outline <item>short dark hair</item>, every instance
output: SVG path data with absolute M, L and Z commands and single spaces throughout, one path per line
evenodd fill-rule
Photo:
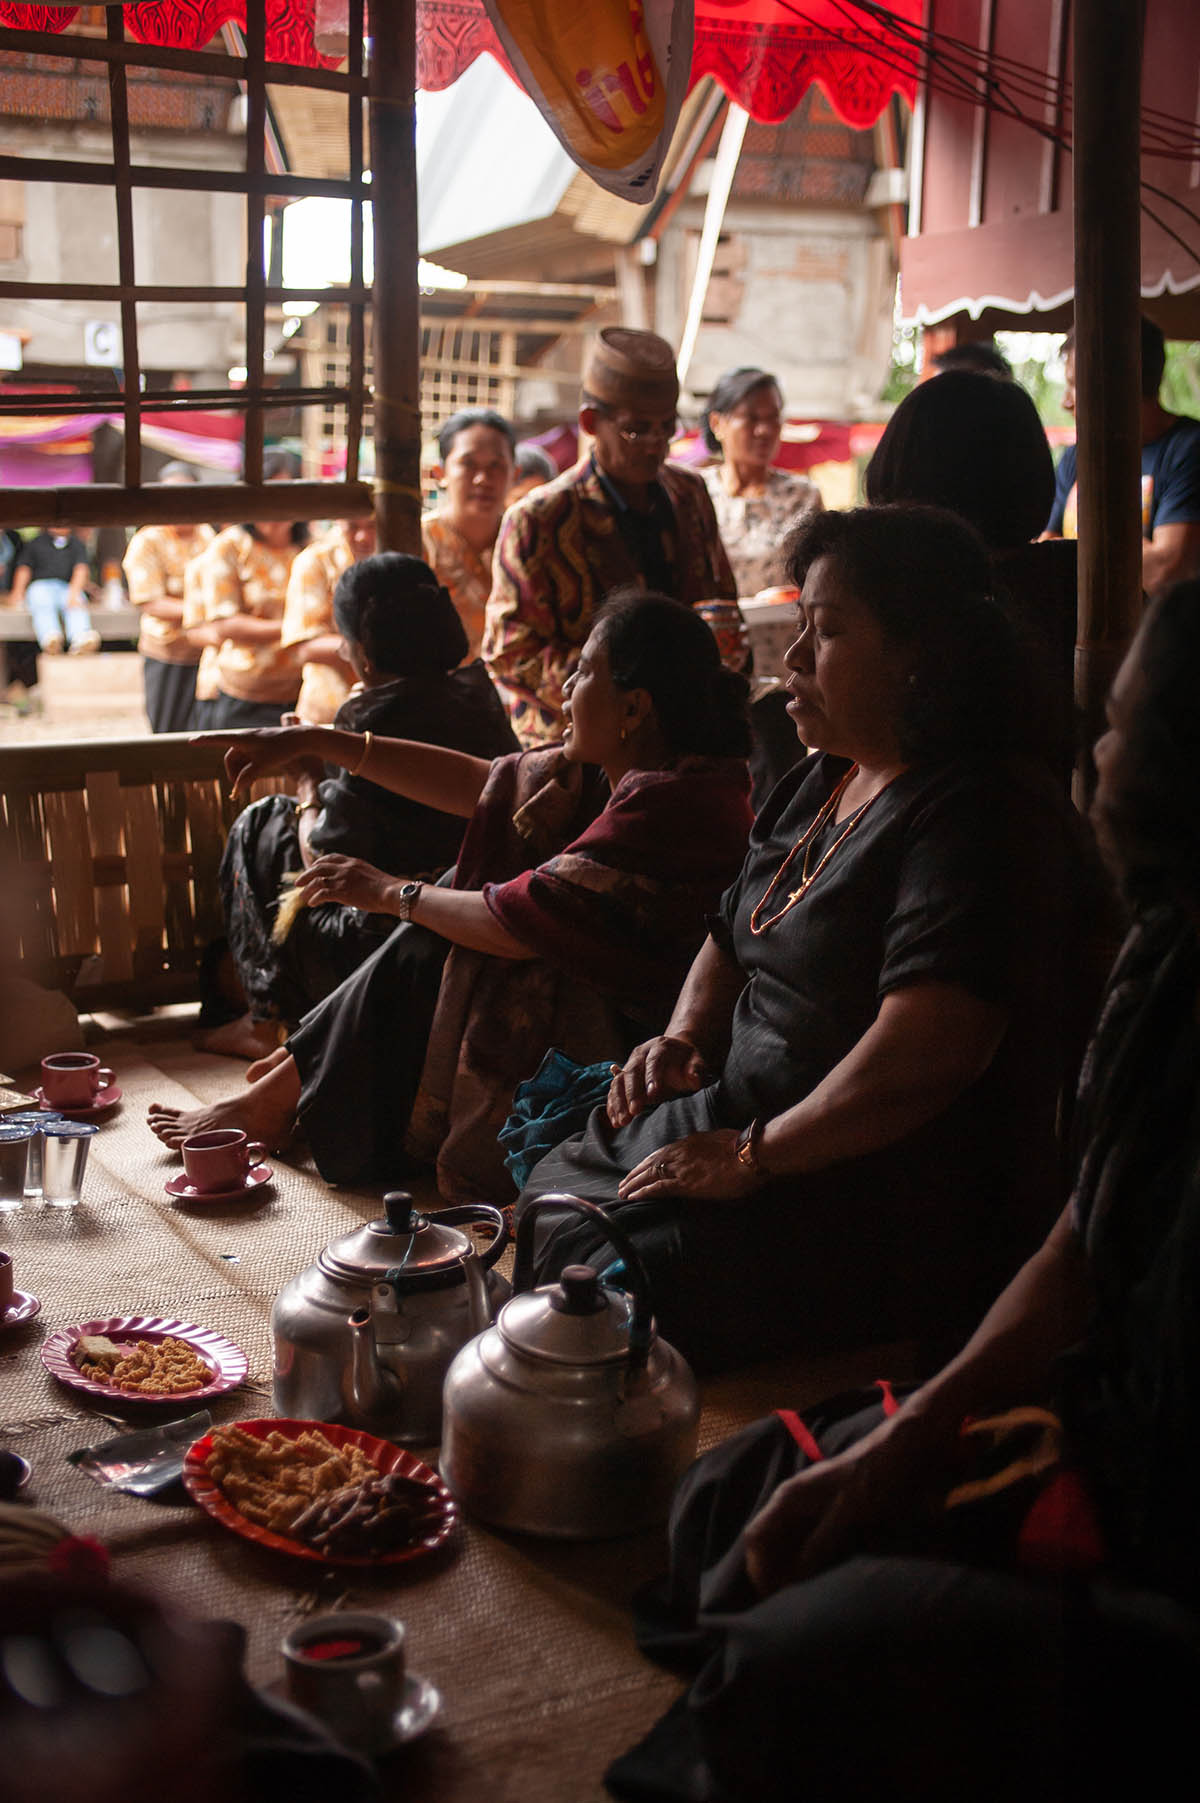
M 783 395 L 778 379 L 767 371 L 751 366 L 741 366 L 726 372 L 721 376 L 708 397 L 703 420 L 702 430 L 705 443 L 712 454 L 718 454 L 722 448 L 711 426 L 712 414 L 726 415 L 733 411 L 748 395 L 761 386 L 768 385 L 774 389 L 782 409 Z
M 698 755 L 747 757 L 750 752 L 747 679 L 723 667 L 713 631 L 692 608 L 666 595 L 626 588 L 612 592 L 597 612 L 594 623 L 607 652 L 612 680 L 621 690 L 644 689 L 650 694 L 661 731 L 672 756 Z
M 451 453 L 455 440 L 459 434 L 473 427 L 480 426 L 496 431 L 504 438 L 515 461 L 516 451 L 516 434 L 511 422 L 494 409 L 479 407 L 461 409 L 449 417 L 439 430 L 437 441 L 439 459 L 444 463 Z
M 1140 315 L 1140 348 L 1141 398 L 1152 400 L 1157 398 L 1165 370 L 1166 342 L 1162 330 L 1145 315 Z M 1064 337 L 1063 354 L 1074 351 L 1076 343 L 1076 329 L 1073 323 Z
M 967 370 L 1008 381 L 1014 380 L 1010 362 L 991 339 L 985 340 L 970 340 L 950 346 L 934 355 L 931 361 L 933 368 L 940 373 L 952 370 Z
M 1110 800 L 1095 812 L 1100 838 L 1124 892 L 1135 908 L 1165 902 L 1182 903 L 1193 910 L 1200 905 L 1200 816 L 1188 801 L 1200 783 L 1200 712 L 1195 703 L 1200 677 L 1200 580 L 1193 579 L 1173 585 L 1149 606 L 1134 644 L 1140 676 L 1123 729 L 1123 749 Z
M 832 558 L 852 594 L 876 616 L 887 639 L 915 654 L 898 735 L 906 758 L 996 755 L 1013 747 L 1031 724 L 1031 692 L 1014 629 L 992 592 L 988 551 L 976 531 L 947 509 L 922 506 L 884 506 L 809 515 L 791 533 L 785 551 L 788 577 L 801 590 L 812 566 L 821 558 Z
M 866 469 L 866 496 L 871 505 L 913 502 L 946 508 L 967 520 L 993 549 L 1028 543 L 1042 531 L 1054 501 L 1054 466 L 1046 435 L 1032 400 L 1020 385 L 959 369 L 921 383 L 898 405 Z
M 468 635 L 449 594 L 428 565 L 412 555 L 384 551 L 361 560 L 343 571 L 333 597 L 334 622 L 346 640 L 359 644 L 377 670 L 390 675 L 441 675 L 457 667 L 468 656 Z

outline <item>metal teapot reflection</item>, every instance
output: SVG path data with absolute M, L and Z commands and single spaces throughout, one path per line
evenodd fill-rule
M 344 1423 L 394 1440 L 426 1444 L 440 1439 L 443 1377 L 458 1348 L 486 1328 L 509 1286 L 492 1269 L 508 1238 L 501 1211 L 484 1204 L 448 1208 L 429 1215 L 419 1212 L 406 1192 L 393 1192 L 384 1197 L 385 1216 L 328 1245 L 315 1264 L 285 1284 L 272 1307 L 271 1324 L 274 1342 L 273 1405 L 280 1416 Z M 481 1251 L 462 1227 L 475 1224 L 492 1228 L 491 1238 Z
M 471 1513 L 497 1527 L 562 1538 L 608 1537 L 634 1532 L 665 1518 L 676 1483 L 696 1455 L 699 1412 L 697 1384 L 685 1359 L 654 1332 L 646 1273 L 632 1244 L 600 1207 L 558 1194 L 527 1204 L 518 1229 L 512 1295 L 492 1326 L 458 1352 L 446 1377 L 441 1472 L 452 1491 Z M 549 1209 L 584 1213 L 595 1219 L 624 1260 L 629 1295 L 606 1288 L 590 1265 L 568 1266 L 557 1283 L 532 1290 L 533 1231 L 538 1214 Z

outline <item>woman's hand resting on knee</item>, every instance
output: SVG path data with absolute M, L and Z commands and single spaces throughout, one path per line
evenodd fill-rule
M 637 1046 L 620 1069 L 615 1069 L 606 1105 L 609 1124 L 617 1130 L 627 1125 L 648 1107 L 678 1096 L 696 1093 L 715 1079 L 700 1052 L 689 1042 L 681 1038 L 658 1036 Z

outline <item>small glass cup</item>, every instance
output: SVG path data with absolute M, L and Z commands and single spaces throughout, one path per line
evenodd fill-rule
M 22 1208 L 24 1200 L 31 1142 L 36 1138 L 36 1130 L 26 1123 L 15 1123 L 8 1117 L 0 1125 L 0 1212 L 10 1212 Z
M 41 1199 L 42 1194 L 43 1168 L 43 1132 L 47 1125 L 61 1122 L 65 1117 L 56 1111 L 46 1110 L 19 1111 L 5 1116 L 3 1124 L 17 1124 L 30 1127 L 34 1136 L 30 1142 L 24 1192 L 26 1201 Z
M 99 1131 L 97 1125 L 63 1119 L 43 1128 L 43 1167 L 42 1188 L 44 1205 L 70 1209 L 79 1203 L 91 1137 Z

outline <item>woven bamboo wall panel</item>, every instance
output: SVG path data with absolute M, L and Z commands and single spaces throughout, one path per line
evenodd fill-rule
M 197 996 L 199 963 L 205 946 L 224 932 L 217 871 L 229 826 L 239 810 L 219 775 L 219 753 L 166 735 L 156 740 L 117 741 L 49 747 L 0 749 L 0 863 L 16 898 L 17 962 L 26 975 L 67 992 L 80 1008 L 118 1003 L 144 1007 Z M 287 786 L 283 779 L 268 779 L 254 793 L 274 793 Z

